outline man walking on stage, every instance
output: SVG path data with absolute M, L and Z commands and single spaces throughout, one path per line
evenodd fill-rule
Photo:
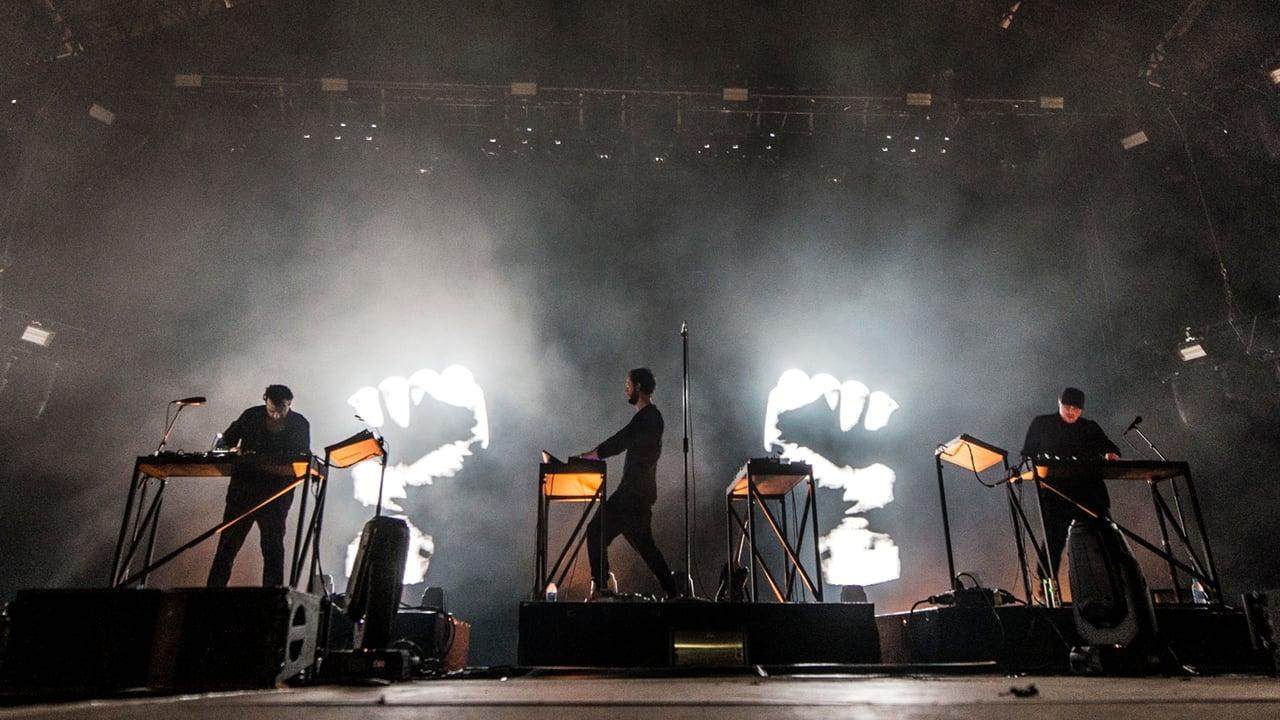
M 1119 450 L 1097 423 L 1082 416 L 1085 400 L 1083 391 L 1070 386 L 1062 391 L 1058 401 L 1058 412 L 1035 417 L 1029 426 L 1021 453 L 1024 458 L 1074 460 L 1120 460 Z M 1051 489 L 1042 486 L 1039 497 L 1045 529 L 1046 551 L 1053 570 L 1053 577 L 1057 578 L 1070 523 L 1076 519 L 1087 519 L 1089 515 Z M 1109 517 L 1109 496 L 1101 474 L 1096 477 L 1080 476 L 1058 481 L 1042 480 L 1042 485 L 1051 486 L 1103 518 Z M 1038 572 L 1042 580 L 1048 576 L 1046 568 L 1039 566 Z
M 587 528 L 586 541 L 593 580 L 609 577 L 607 547 L 619 533 L 631 544 L 657 579 L 668 598 L 678 597 L 680 593 L 677 583 L 653 537 L 651 525 L 652 509 L 657 496 L 656 474 L 664 426 L 662 415 L 650 399 L 657 385 L 653 374 L 647 367 L 629 370 L 624 388 L 628 402 L 636 407 L 636 412 L 628 424 L 593 450 L 580 456 L 585 459 L 598 460 L 626 452 L 622 479 L 617 488 L 596 513 Z M 605 523 L 605 552 L 601 554 L 600 525 L 602 518 Z M 608 594 L 608 588 L 595 588 L 593 595 Z
M 300 413 L 290 411 L 294 395 L 287 386 L 273 384 L 266 388 L 263 396 L 264 404 L 246 409 L 222 434 L 222 446 L 244 453 L 293 454 L 310 452 L 309 422 Z M 229 581 L 234 560 L 245 540 L 251 524 L 257 523 L 263 561 L 262 584 L 266 586 L 284 586 L 284 539 L 287 515 L 294 493 L 290 491 L 248 517 L 222 531 L 207 582 L 208 587 L 225 587 Z M 245 463 L 238 467 L 228 486 L 223 522 L 232 520 L 269 498 L 291 482 L 293 478 L 282 478 Z

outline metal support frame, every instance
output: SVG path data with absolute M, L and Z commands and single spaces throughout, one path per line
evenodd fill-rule
M 603 512 L 607 491 L 607 479 L 603 461 L 598 461 L 601 466 L 600 472 L 601 482 L 595 493 L 585 501 L 580 497 L 559 497 L 548 495 L 546 489 L 547 470 L 545 465 L 540 468 L 537 492 L 537 517 L 534 583 L 531 593 L 531 600 L 541 599 L 549 582 L 554 581 L 558 587 L 562 586 L 586 538 L 585 528 L 592 510 L 596 508 Z M 584 508 L 560 553 L 548 569 L 549 551 L 549 520 L 551 504 L 560 502 L 586 503 Z M 606 545 L 606 518 L 602 513 L 598 541 L 601 558 L 605 557 Z M 607 587 L 607 579 L 604 575 L 602 562 L 600 577 L 593 578 L 597 588 Z
M 157 476 L 144 471 L 143 466 L 156 462 L 156 456 L 140 456 L 136 460 L 113 558 L 109 583 L 111 587 L 133 586 L 145 587 L 150 574 L 198 544 L 236 524 L 246 521 L 273 501 L 300 486 L 304 486 L 304 498 L 300 506 L 290 568 L 290 587 L 296 588 L 305 555 L 303 544 L 303 524 L 308 525 L 307 539 L 313 545 L 318 558 L 319 540 L 319 513 L 323 506 L 324 489 L 327 485 L 325 468 L 315 456 L 307 454 L 307 468 L 301 477 L 295 475 L 294 480 L 276 493 L 236 518 L 218 524 L 171 551 L 158 560 L 153 560 L 162 504 L 169 479 L 178 475 Z M 309 493 L 313 476 L 321 485 L 320 497 L 309 521 L 306 512 L 306 497 Z M 131 573 L 131 567 L 136 555 L 145 547 L 143 568 Z M 244 462 L 246 458 L 224 458 L 215 462 Z
M 739 538 L 739 547 L 749 546 L 750 602 L 759 601 L 759 585 L 758 566 L 777 602 L 795 602 L 796 578 L 800 579 L 804 587 L 820 602 L 824 600 L 821 560 L 818 544 L 817 495 L 812 469 L 808 467 L 803 479 L 784 492 L 765 494 L 758 487 L 752 467 L 748 462 L 746 477 L 746 496 L 735 494 L 736 477 L 726 492 L 726 508 L 727 524 L 726 541 L 728 568 L 734 568 L 736 559 L 734 551 L 735 527 Z M 763 516 L 784 554 L 784 575 L 781 583 L 769 567 L 757 544 L 756 516 L 758 511 Z M 792 544 L 786 520 L 786 497 L 802 482 L 806 488 L 805 502 L 800 515 L 802 520 L 795 534 L 795 545 Z M 806 530 L 810 531 L 812 538 L 814 573 L 816 581 L 805 568 L 801 559 Z M 780 508 L 781 522 L 768 507 L 768 500 L 778 501 Z M 746 502 L 745 517 L 734 508 L 734 501 Z
M 1038 493 L 1042 488 L 1057 495 L 1091 517 L 1104 519 L 1114 524 L 1123 535 L 1164 561 L 1168 566 L 1170 581 L 1180 603 L 1183 598 L 1178 571 L 1206 583 L 1219 605 L 1225 601 L 1201 509 L 1189 467 L 1186 463 L 1170 463 L 1176 470 L 1167 477 L 1147 479 L 1161 535 L 1159 547 L 1108 516 L 1104 517 L 1075 500 L 1060 489 L 1044 483 L 1037 476 L 1035 482 Z M 1197 552 L 1195 540 L 1189 533 L 1179 503 L 1177 512 L 1170 509 L 1160 490 L 1161 483 L 1169 482 L 1177 499 L 1179 478 L 1183 479 L 1192 507 L 1193 517 L 1200 547 Z M 1176 538 L 1186 552 L 1191 564 L 1184 563 L 1176 557 L 1169 533 L 1170 527 L 1175 531 Z M 1043 512 L 1038 502 L 1038 509 L 1043 529 Z M 1052 563 L 1045 562 L 1045 566 L 1052 573 Z

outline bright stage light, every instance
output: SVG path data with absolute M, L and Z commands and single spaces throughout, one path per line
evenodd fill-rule
M 1186 328 L 1184 340 L 1179 344 L 1177 349 L 1179 356 L 1184 362 L 1188 362 L 1202 358 L 1207 357 L 1208 354 L 1204 347 L 1201 339 L 1193 335 L 1190 328 Z
M 55 333 L 40 326 L 39 323 L 33 323 L 26 326 L 20 340 L 43 347 L 49 347 Z
M 1150 140 L 1144 131 L 1140 130 L 1120 139 L 1123 149 L 1128 150 L 1146 143 Z
M 770 451 L 779 448 L 782 457 L 811 464 L 819 487 L 843 490 L 842 499 L 848 504 L 846 515 L 884 507 L 892 502 L 896 474 L 893 469 L 879 463 L 857 468 L 846 465 L 837 465 L 814 450 L 782 437 L 779 422 L 783 413 L 803 408 L 822 398 L 830 410 L 837 411 L 841 432 L 849 433 L 860 427 L 863 431 L 874 432 L 885 427 L 899 404 L 885 392 L 873 391 L 857 380 L 838 381 L 832 374 L 820 373 L 811 377 L 803 370 L 791 369 L 783 373 L 769 394 L 765 412 L 764 447 Z M 866 518 L 846 517 L 842 523 L 825 535 L 820 543 L 824 556 L 824 573 L 832 583 L 867 585 L 895 579 L 900 575 L 898 549 L 889 535 L 870 532 Z

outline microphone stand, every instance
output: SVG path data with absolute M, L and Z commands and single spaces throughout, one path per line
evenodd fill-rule
M 186 406 L 186 404 L 178 404 L 178 410 L 173 415 L 171 420 L 168 420 L 161 440 L 154 454 L 158 454 L 162 452 L 167 445 L 167 441 L 182 411 Z M 169 403 L 176 404 L 176 401 Z M 165 416 L 168 417 L 167 411 Z
M 387 465 L 389 448 L 387 443 L 381 434 L 377 435 L 379 445 L 382 451 L 380 477 L 378 499 L 375 511 L 375 517 L 381 517 L 384 490 L 385 476 Z
M 1176 481 L 1173 485 L 1173 497 L 1175 509 L 1178 517 L 1179 531 L 1184 538 L 1187 537 L 1187 527 L 1185 518 L 1181 504 L 1180 495 Z M 1167 461 L 1166 457 L 1143 432 L 1136 423 L 1131 429 L 1135 431 L 1138 435 L 1156 455 L 1161 461 Z M 1191 553 L 1191 558 L 1197 569 L 1201 569 L 1200 564 L 1194 553 Z M 1175 588 L 1180 597 L 1181 593 L 1181 587 Z M 1154 485 L 1152 489 L 1155 493 Z
M 690 427 L 688 331 L 687 322 L 682 322 L 680 331 L 682 342 L 682 391 L 684 436 L 683 437 L 684 512 L 685 575 L 682 581 L 682 592 L 686 592 L 689 596 L 693 596 L 692 568 L 690 530 Z

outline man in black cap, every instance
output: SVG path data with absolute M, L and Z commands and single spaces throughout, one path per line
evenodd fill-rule
M 300 413 L 290 411 L 294 393 L 285 385 L 269 385 L 263 395 L 264 404 L 246 409 L 223 433 L 220 444 L 240 453 L 289 454 L 310 452 L 309 422 Z M 287 515 L 294 493 L 290 491 L 264 507 L 252 516 L 228 527 L 221 533 L 207 580 L 208 587 L 223 587 L 228 584 L 234 560 L 247 536 L 251 525 L 257 523 L 263 560 L 262 586 L 280 586 L 284 584 L 284 542 Z M 237 469 L 228 486 L 223 522 L 235 519 L 280 491 L 291 479 L 277 476 L 245 463 Z
M 1081 416 L 1086 399 L 1082 390 L 1068 386 L 1058 398 L 1058 412 L 1035 417 L 1028 428 L 1021 453 L 1024 458 L 1072 460 L 1120 460 L 1119 449 L 1106 435 L 1097 423 Z M 1045 527 L 1047 552 L 1053 568 L 1053 577 L 1057 577 L 1070 523 L 1077 518 L 1089 518 L 1088 514 L 1052 490 L 1041 487 L 1039 498 Z M 1043 481 L 1042 485 L 1050 485 L 1081 505 L 1103 517 L 1109 516 L 1109 498 L 1104 480 L 1099 477 L 1074 477 L 1067 480 Z M 1037 567 L 1041 579 L 1048 576 L 1045 567 Z

